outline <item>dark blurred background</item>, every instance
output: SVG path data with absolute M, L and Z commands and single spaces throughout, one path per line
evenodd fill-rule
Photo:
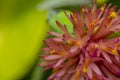
M 62 24 L 67 24 L 70 31 L 71 33 L 72 31 L 72 25 L 66 17 L 63 12 L 65 9 L 69 13 L 74 9 L 79 9 L 79 6 L 82 5 L 87 5 L 89 8 L 93 1 L 94 0 L 0 0 L 0 80 L 46 80 L 47 76 L 49 75 L 51 71 L 47 71 L 43 72 L 42 68 L 38 66 L 38 65 L 41 60 L 38 56 L 42 53 L 40 49 L 44 46 L 42 42 L 42 40 L 49 36 L 45 33 L 48 32 L 50 30 L 52 30 L 60 32 L 59 27 L 58 29 L 55 23 L 55 20 L 59 20 Z M 104 3 L 112 3 L 118 6 L 118 8 L 120 7 L 119 0 L 97 0 L 99 6 L 103 4 Z

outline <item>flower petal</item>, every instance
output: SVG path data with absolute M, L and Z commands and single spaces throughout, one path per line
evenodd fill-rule
M 108 54 L 104 52 L 102 52 L 102 54 L 106 60 L 110 63 L 112 63 L 112 61 Z
M 77 50 L 78 52 L 79 46 L 76 46 L 76 45 L 72 47 L 69 52 L 71 53 L 69 54 L 72 54 L 76 52 Z
M 98 75 L 102 75 L 102 72 L 101 71 L 95 63 L 94 63 L 90 65 L 93 71 L 97 73 Z
M 66 73 L 66 69 L 63 69 L 57 73 L 56 77 L 60 77 L 64 75 Z
M 92 75 L 93 77 L 92 72 L 92 71 L 90 67 L 88 67 L 88 69 L 87 73 L 88 77 L 92 80 Z
M 53 60 L 61 58 L 61 56 L 59 55 L 52 55 L 44 57 L 45 60 Z
M 49 32 L 47 33 L 57 37 L 63 37 L 61 36 L 63 35 L 56 32 Z
M 55 64 L 53 68 L 55 68 L 62 64 L 66 59 L 66 57 L 62 58 Z

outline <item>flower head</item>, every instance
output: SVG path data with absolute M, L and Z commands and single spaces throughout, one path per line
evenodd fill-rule
M 92 7 L 93 8 L 82 7 L 80 11 L 81 12 L 75 11 L 73 11 L 70 15 L 65 12 L 66 15 L 73 25 L 74 34 L 71 34 L 68 30 L 66 26 L 67 25 L 63 25 L 57 21 L 55 22 L 58 26 L 63 32 L 63 34 L 62 34 L 55 32 L 49 32 L 49 34 L 54 36 L 53 38 L 49 38 L 44 41 L 47 46 L 43 48 L 44 54 L 40 56 L 45 60 L 39 65 L 41 66 L 45 66 L 45 70 L 52 69 L 53 69 L 52 73 L 48 80 L 119 80 L 120 78 L 120 38 L 119 36 L 113 37 L 108 37 L 112 34 L 120 31 L 120 10 L 116 11 L 116 6 L 114 6 L 110 8 L 111 4 L 107 6 L 104 4 L 101 8 L 97 9 L 96 4 L 95 2 Z

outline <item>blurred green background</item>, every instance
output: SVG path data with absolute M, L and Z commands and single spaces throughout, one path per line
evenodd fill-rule
M 83 5 L 90 5 L 92 2 L 92 0 L 46 0 L 0 0 L 0 80 L 46 80 L 47 77 L 50 73 L 50 71 L 48 71 L 44 73 L 43 72 L 42 68 L 37 66 L 40 61 L 39 57 L 38 57 L 41 52 L 40 53 L 40 49 L 43 45 L 42 41 L 47 37 L 46 31 L 47 32 L 50 30 L 54 30 L 60 32 L 59 27 L 58 29 L 55 23 L 55 20 L 59 20 L 62 24 L 67 24 L 70 31 L 72 34 L 72 25 L 65 16 L 63 12 L 63 10 L 67 10 L 70 13 L 72 9 L 78 9 L 78 6 Z M 108 3 L 112 2 L 114 4 L 118 5 L 118 9 L 120 7 L 119 0 L 98 0 L 98 4 L 100 5 L 104 3 Z

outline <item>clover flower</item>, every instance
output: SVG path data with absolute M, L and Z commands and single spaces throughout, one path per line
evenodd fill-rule
M 120 36 L 110 37 L 109 36 L 115 33 L 120 31 L 120 10 L 116 11 L 116 6 L 111 7 L 111 4 L 107 5 L 105 4 L 98 9 L 96 5 L 96 0 L 91 8 L 83 7 L 81 7 L 79 12 L 75 10 L 70 14 L 67 14 L 67 12 L 65 12 L 66 15 L 73 25 L 73 34 L 70 33 L 67 28 L 66 25 L 63 25 L 57 21 L 56 22 L 57 26 L 63 31 L 63 34 L 55 32 L 48 32 L 49 34 L 54 36 L 53 38 L 49 38 L 44 41 L 47 46 L 46 47 L 42 49 L 45 53 L 39 56 L 44 59 L 43 63 L 38 64 L 41 66 L 45 66 L 45 70 L 52 69 L 52 73 L 48 78 L 48 80 L 120 80 Z

